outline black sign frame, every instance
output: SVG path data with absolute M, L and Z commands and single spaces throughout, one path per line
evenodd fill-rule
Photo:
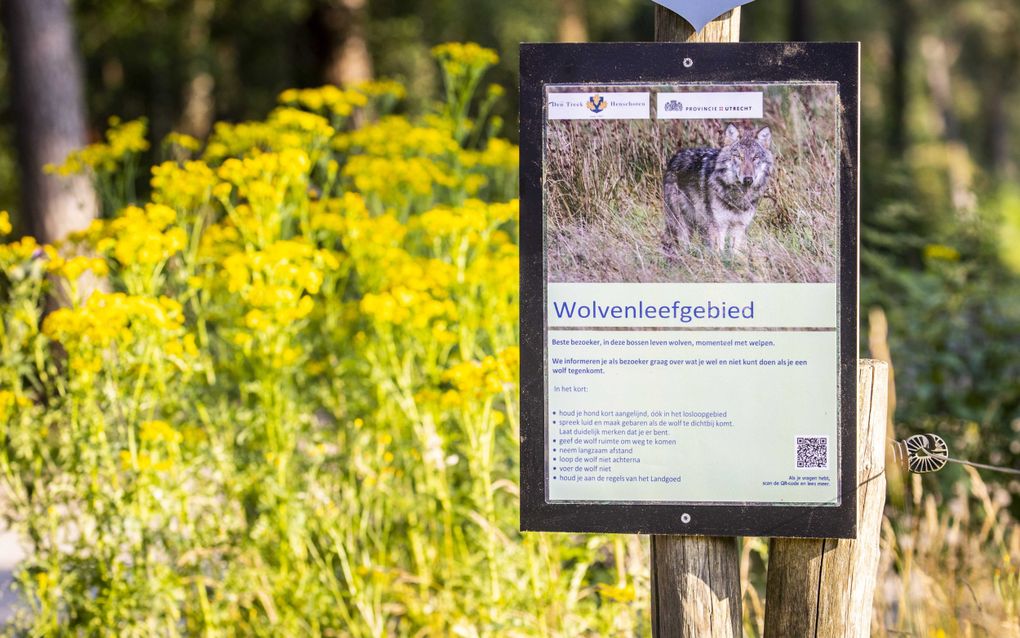
M 594 43 L 590 44 L 521 44 L 520 57 L 521 220 L 520 225 L 521 457 L 521 530 L 531 531 L 835 538 L 855 538 L 857 517 L 857 405 L 859 241 L 859 43 L 719 43 L 691 44 L 667 43 Z M 547 497 L 547 387 L 546 277 L 543 196 L 543 147 L 546 84 L 729 83 L 837 82 L 841 113 L 840 203 L 838 284 L 839 484 L 839 506 L 674 503 L 550 502 Z

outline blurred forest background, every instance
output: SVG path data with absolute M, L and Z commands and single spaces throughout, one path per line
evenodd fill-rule
M 951 439 L 958 454 L 998 464 L 1020 463 L 1020 361 L 1020 187 L 1017 182 L 1020 151 L 1020 5 L 1014 0 L 892 0 L 888 2 L 760 0 L 743 7 L 742 40 L 860 40 L 863 44 L 862 125 L 862 308 L 881 307 L 886 311 L 898 385 L 897 420 L 910 431 L 935 430 Z M 520 41 L 579 40 L 608 41 L 651 40 L 655 5 L 647 0 L 514 0 L 166 0 L 78 0 L 71 3 L 70 23 L 84 78 L 84 142 L 99 138 L 110 117 L 147 119 L 153 140 L 175 130 L 203 138 L 217 120 L 240 121 L 268 113 L 281 89 L 382 77 L 402 80 L 408 87 L 405 110 L 420 109 L 439 87 L 440 77 L 428 51 L 436 42 L 472 40 L 500 51 L 501 65 L 487 78 L 510 89 L 497 110 L 507 123 L 505 134 L 515 137 L 517 46 Z M 5 28 L 0 46 L 0 136 L 0 209 L 27 212 L 16 224 L 22 232 L 32 231 L 36 171 L 19 168 L 16 150 L 18 91 L 12 87 L 10 60 L 18 60 L 19 5 L 61 6 L 61 0 L 4 3 Z M 45 75 L 43 91 L 56 90 L 63 108 L 74 110 L 73 92 L 57 86 L 72 74 Z M 48 35 L 62 27 L 52 7 L 44 17 Z M 31 132 L 22 126 L 22 147 L 35 148 Z M 39 108 L 25 101 L 23 112 Z
M 932 431 L 946 438 L 954 457 L 1005 466 L 1020 467 L 1020 102 L 1020 4 L 1015 0 L 903 0 L 871 1 L 756 0 L 742 8 L 742 41 L 852 40 L 862 42 L 861 138 L 861 354 L 894 361 L 896 394 L 895 438 Z M 508 138 L 516 138 L 518 42 L 525 41 L 651 41 L 655 4 L 641 0 L 119 0 L 0 0 L 0 210 L 11 210 L 15 235 L 32 234 L 47 242 L 89 222 L 78 205 L 92 185 L 42 173 L 43 163 L 61 163 L 69 150 L 101 139 L 111 119 L 146 118 L 151 141 L 178 131 L 205 140 L 217 123 L 257 120 L 272 110 L 282 90 L 392 77 L 408 88 L 396 113 L 420 114 L 442 90 L 442 73 L 429 51 L 439 42 L 472 41 L 499 51 L 500 62 L 485 78 L 508 89 L 494 109 Z M 1020 481 L 950 465 L 923 485 L 932 492 L 922 508 L 921 480 L 891 481 L 890 524 L 883 532 L 883 574 L 907 574 L 893 583 L 951 623 L 961 608 L 931 594 L 933 582 L 953 570 L 959 605 L 981 605 L 970 586 L 983 581 L 1002 601 L 1012 631 L 1020 605 L 1020 531 L 1016 518 Z M 880 621 L 900 627 L 913 608 L 884 585 L 879 594 Z M 631 590 L 600 589 L 601 595 L 646 606 Z M 140 160 L 147 167 L 165 157 L 168 149 L 155 142 Z M 136 181 L 137 201 L 145 201 L 150 186 L 143 170 Z M 624 555 L 622 538 L 613 538 L 618 556 Z M 983 479 L 1005 478 L 989 490 Z M 764 552 L 750 540 L 748 552 Z M 968 502 L 981 510 L 971 517 Z

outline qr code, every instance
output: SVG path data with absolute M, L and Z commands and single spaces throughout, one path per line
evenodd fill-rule
M 805 437 L 798 436 L 796 439 L 796 468 L 811 468 L 828 469 L 828 462 L 827 447 L 828 437 L 822 436 L 813 437 L 803 436 Z

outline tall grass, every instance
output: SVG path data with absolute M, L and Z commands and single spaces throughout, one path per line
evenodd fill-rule
M 873 610 L 871 635 L 877 638 L 918 637 L 1020 637 L 1020 524 L 1009 510 L 1015 486 L 991 480 L 1002 476 L 953 463 L 935 475 L 906 474 L 889 459 L 886 470 L 889 492 L 879 540 L 881 553 Z M 743 539 L 741 570 L 745 635 L 757 637 L 763 635 L 765 579 L 768 559 L 767 545 L 757 538 Z M 871 311 L 869 336 L 871 355 L 891 363 L 886 338 L 884 313 L 877 309 Z M 891 421 L 890 435 L 903 439 L 908 434 L 896 431 Z
M 765 91 L 764 119 L 737 124 L 771 128 L 776 162 L 769 188 L 748 231 L 747 255 L 718 254 L 696 241 L 673 262 L 661 250 L 663 228 L 662 181 L 665 164 L 679 148 L 720 147 L 727 122 L 718 120 L 560 120 L 549 122 L 546 133 L 545 163 L 546 221 L 549 278 L 553 281 L 696 282 L 834 282 L 838 250 L 836 232 L 839 209 L 837 174 L 838 168 L 835 89 L 828 85 L 753 87 Z

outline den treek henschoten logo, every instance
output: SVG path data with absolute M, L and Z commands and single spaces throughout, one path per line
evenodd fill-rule
M 650 119 L 650 92 L 555 92 L 547 92 L 548 120 L 597 119 Z

